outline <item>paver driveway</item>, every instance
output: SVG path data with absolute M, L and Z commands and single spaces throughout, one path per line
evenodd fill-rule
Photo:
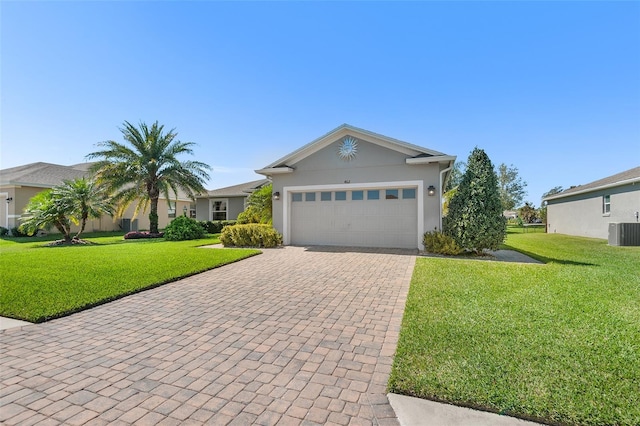
M 261 255 L 44 324 L 6 330 L 0 335 L 2 392 L 0 421 L 5 424 L 251 424 L 398 424 L 385 392 L 415 258 L 412 252 L 351 251 L 342 249 L 288 247 L 266 250 Z

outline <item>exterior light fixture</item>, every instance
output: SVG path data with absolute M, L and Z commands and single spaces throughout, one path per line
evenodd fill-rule
M 7 203 L 11 203 L 13 201 L 13 197 L 8 197 L 6 200 Z
M 276 201 L 280 199 L 280 193 L 278 192 L 275 192 L 273 195 L 275 201 L 276 199 Z
M 185 206 L 187 205 L 183 206 L 183 215 L 186 216 L 187 212 L 187 206 Z
M 431 185 L 427 188 L 427 192 L 428 196 L 434 196 L 436 193 L 436 188 L 432 185 Z

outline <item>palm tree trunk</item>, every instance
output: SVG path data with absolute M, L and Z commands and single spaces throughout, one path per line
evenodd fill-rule
M 150 212 L 149 216 L 150 224 L 150 233 L 155 234 L 159 233 L 158 226 L 158 197 L 154 197 L 149 201 L 151 201 Z

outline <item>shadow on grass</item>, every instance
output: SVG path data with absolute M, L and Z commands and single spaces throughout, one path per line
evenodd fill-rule
M 501 248 L 508 250 L 513 250 L 519 252 L 532 258 L 540 261 L 546 264 L 551 263 L 556 263 L 565 265 L 588 266 L 599 266 L 598 264 L 592 263 L 581 262 L 565 259 L 561 259 L 543 256 L 539 254 L 532 252 L 513 247 L 507 244 L 502 244 Z

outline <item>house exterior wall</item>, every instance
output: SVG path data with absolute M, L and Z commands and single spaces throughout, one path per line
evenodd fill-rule
M 236 220 L 239 214 L 243 212 L 245 208 L 245 202 L 247 197 L 232 197 L 228 199 L 228 205 L 227 220 Z
M 604 239 L 608 238 L 609 223 L 625 223 L 637 221 L 635 213 L 640 211 L 640 183 L 626 185 L 593 191 L 548 201 L 547 212 L 547 232 Z M 610 196 L 610 214 L 603 213 L 603 198 L 606 194 Z
M 3 204 L 0 207 L 0 225 L 10 229 L 19 225 L 19 219 L 30 199 L 37 194 L 48 188 L 25 186 L 5 186 L 0 188 L 0 200 Z M 87 222 L 84 232 L 107 231 L 117 231 L 121 229 L 121 218 L 134 219 L 135 204 L 131 204 L 124 213 L 122 217 L 115 220 L 111 217 L 106 215 L 98 219 L 94 219 Z M 173 218 L 168 218 L 168 205 L 165 199 L 160 199 L 158 205 L 159 227 L 161 229 L 165 228 Z M 136 218 L 138 220 L 137 230 L 147 230 L 151 227 L 148 217 L 149 210 L 143 212 L 141 211 Z M 176 215 L 183 215 L 183 205 L 189 209 L 191 201 L 185 200 L 178 200 L 177 204 Z M 79 226 L 72 225 L 71 232 L 78 232 Z M 59 232 L 55 228 L 51 228 L 48 232 L 53 233 Z M 5 202 L 7 198 L 14 198 L 10 203 Z
M 198 198 L 196 201 L 196 219 L 199 221 L 206 221 L 210 220 L 211 216 L 211 202 L 209 198 Z
M 341 139 L 335 141 L 324 148 L 292 165 L 295 170 L 291 173 L 273 175 L 273 192 L 285 193 L 284 189 L 290 187 L 325 185 L 338 185 L 342 188 L 356 189 L 365 184 L 417 181 L 423 182 L 423 201 L 422 218 L 425 232 L 439 227 L 440 207 L 440 196 L 427 196 L 426 189 L 431 185 L 436 187 L 438 195 L 441 191 L 439 187 L 440 170 L 447 166 L 435 164 L 410 165 L 406 164 L 407 155 L 366 141 L 360 138 L 358 142 L 358 149 L 356 157 L 349 161 L 342 160 L 338 155 Z M 283 218 L 284 204 L 291 201 L 282 198 L 273 202 L 273 225 L 280 232 L 284 234 Z

